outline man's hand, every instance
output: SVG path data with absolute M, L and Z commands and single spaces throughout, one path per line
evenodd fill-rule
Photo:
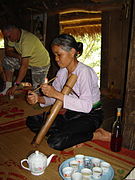
M 12 86 L 14 87 L 9 88 L 6 93 L 6 94 L 10 96 L 10 95 L 14 95 L 15 91 L 17 87 L 16 86 Z

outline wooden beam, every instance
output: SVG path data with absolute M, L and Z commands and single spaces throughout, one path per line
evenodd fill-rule
M 60 21 L 61 26 L 63 24 L 76 24 L 81 22 L 82 23 L 88 23 L 93 22 L 91 23 L 96 22 L 102 21 L 101 20 L 101 18 L 96 18 L 92 19 L 86 18 L 88 19 L 75 19 L 64 21 Z
M 67 27 L 65 28 L 70 28 L 80 26 L 78 27 L 82 26 L 81 27 L 89 26 L 100 25 L 101 27 L 101 21 L 94 21 L 92 22 L 88 21 L 86 22 L 72 23 L 73 24 L 69 23 L 71 24 L 61 24 L 62 29 L 63 28 Z
M 72 20 L 70 21 L 74 20 L 83 19 L 81 20 L 86 19 L 90 19 L 101 18 L 101 13 L 82 13 L 84 14 L 80 13 L 71 13 L 73 14 L 60 15 L 59 20 L 62 21 L 68 21 Z
M 109 11 L 114 10 L 121 9 L 123 5 L 123 0 L 118 0 L 114 2 L 115 1 L 113 1 L 101 3 L 84 3 L 86 2 L 80 3 L 73 3 L 67 4 L 64 6 L 63 4 L 63 6 L 52 8 L 49 12 L 48 10 L 48 14 L 58 14 L 62 13 L 66 11 L 71 12 L 75 12 L 76 10 L 79 11 L 83 10 L 87 12 L 90 11 Z
M 82 14 L 80 13 L 84 14 L 83 13 L 87 14 L 85 13 L 92 14 L 96 14 L 100 13 L 101 15 L 101 11 L 88 10 L 84 9 L 76 9 L 72 10 L 67 10 L 66 12 L 66 10 L 59 13 L 60 15 L 64 15 L 76 13 Z
M 98 26 L 96 27 L 101 27 L 101 24 L 86 24 L 88 25 L 83 26 L 85 25 L 79 25 L 69 26 L 62 28 L 64 29 L 77 28 L 83 28 L 92 27 L 96 26 L 94 27 Z

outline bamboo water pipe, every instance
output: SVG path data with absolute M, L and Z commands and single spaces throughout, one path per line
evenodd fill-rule
M 56 101 L 52 107 L 48 116 L 47 115 L 47 120 L 45 124 L 41 129 L 37 136 L 32 144 L 34 145 L 32 146 L 38 146 L 41 142 L 51 126 L 60 110 L 62 107 L 62 103 L 63 105 L 62 101 L 58 100 L 56 100 Z M 73 87 L 77 80 L 77 75 L 73 74 L 72 74 L 67 81 L 64 87 L 61 92 L 65 95 L 69 94 L 72 90 Z

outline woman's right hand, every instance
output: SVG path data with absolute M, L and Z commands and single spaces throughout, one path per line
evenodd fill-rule
M 31 91 L 28 91 L 28 93 L 27 98 L 26 98 L 28 103 L 33 105 L 37 103 L 38 101 L 38 96 L 35 92 Z

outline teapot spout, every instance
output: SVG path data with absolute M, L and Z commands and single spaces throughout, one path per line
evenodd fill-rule
M 54 154 L 50 155 L 47 159 L 47 168 L 49 164 L 50 164 L 51 160 L 51 159 L 57 154 Z

